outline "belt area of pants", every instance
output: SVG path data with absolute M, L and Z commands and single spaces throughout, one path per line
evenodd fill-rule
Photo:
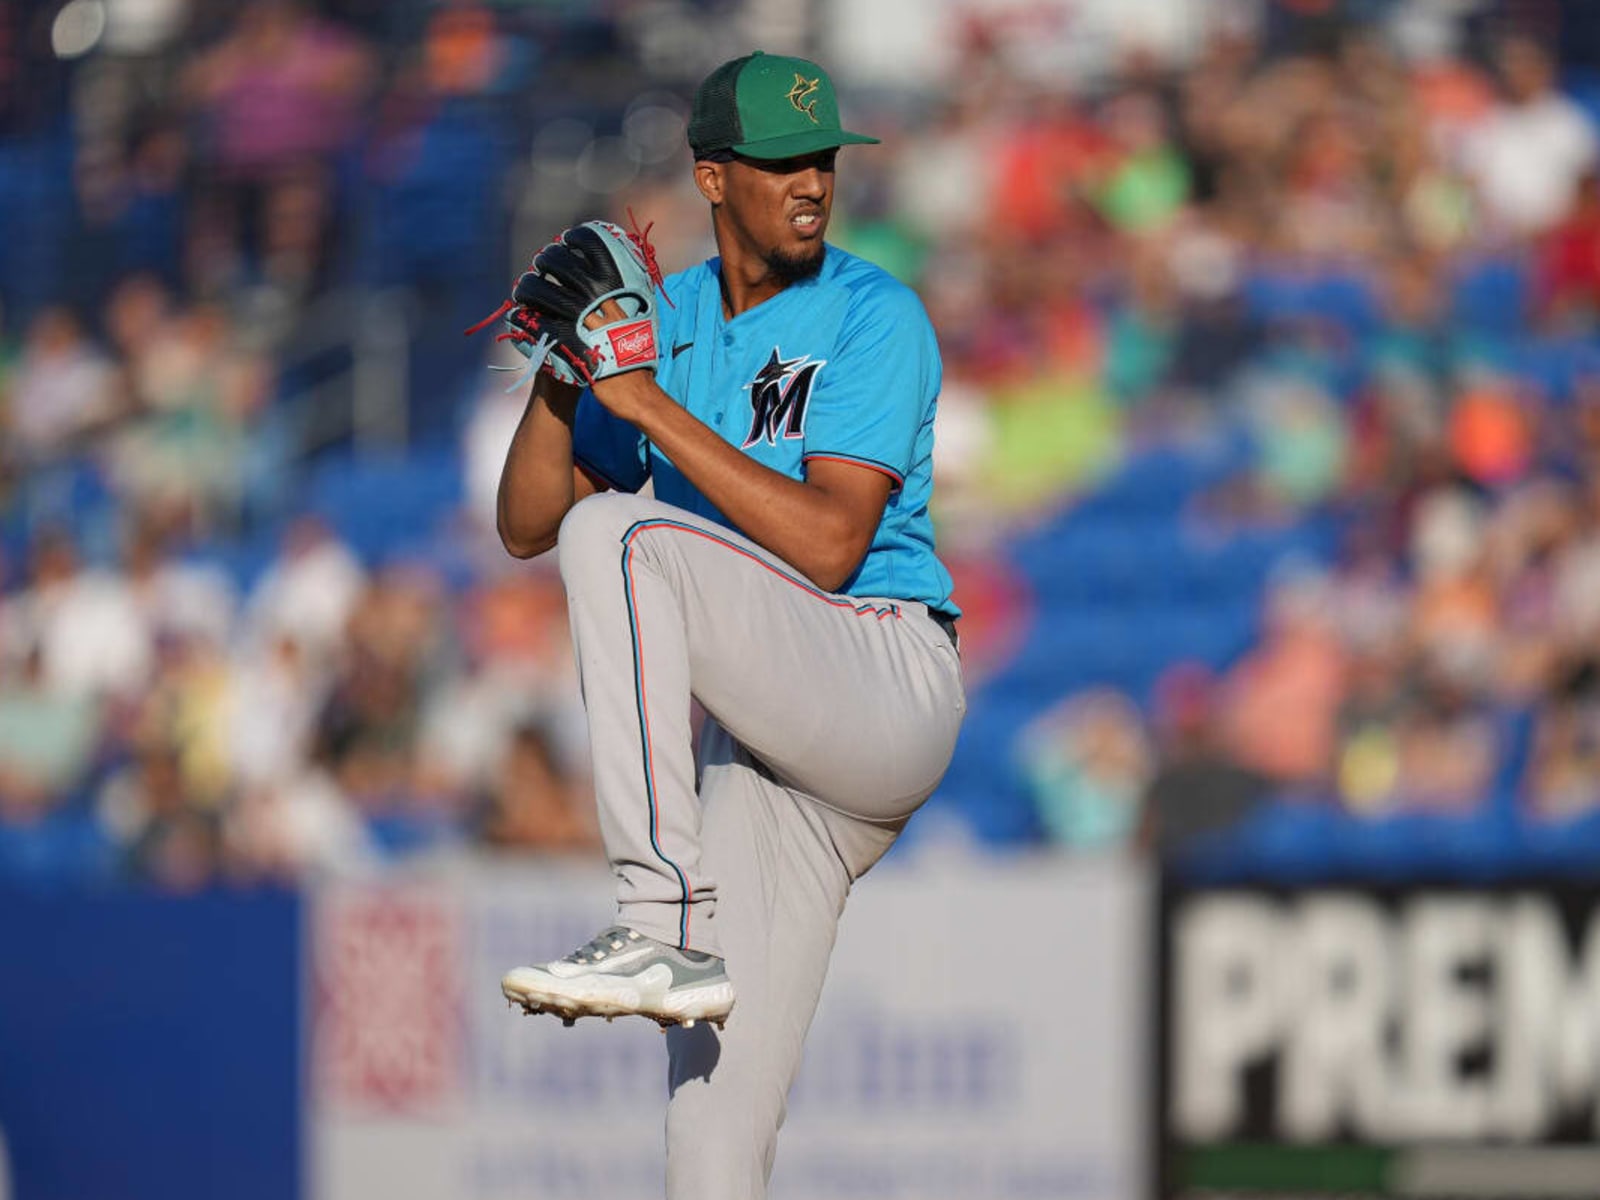
M 930 609 L 929 616 L 946 634 L 953 646 L 959 647 L 958 633 L 955 619 L 947 614 Z

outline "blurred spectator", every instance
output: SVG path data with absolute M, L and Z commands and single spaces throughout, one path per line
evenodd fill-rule
M 1395 810 L 1400 805 L 1403 780 L 1399 731 L 1406 703 L 1402 658 L 1384 650 L 1353 655 L 1349 670 L 1349 686 L 1338 715 L 1338 742 L 1335 761 L 1335 793 L 1351 813 L 1367 816 Z
M 1268 369 L 1239 383 L 1250 429 L 1257 446 L 1256 500 L 1268 514 L 1303 510 L 1326 500 L 1341 482 L 1345 467 L 1347 425 L 1334 397 L 1314 379 L 1292 372 Z
M 409 643 L 394 638 L 416 632 L 387 629 L 389 615 L 383 610 L 395 604 L 381 583 L 352 612 L 351 637 L 318 722 L 323 735 L 342 748 L 341 765 L 362 754 L 363 786 L 384 791 L 402 791 L 409 786 L 407 749 L 414 738 L 420 716 L 420 664 Z
M 517 729 L 535 725 L 557 754 L 565 774 L 587 774 L 587 730 L 572 662 L 564 596 L 555 572 L 537 568 L 512 570 L 482 583 L 460 601 L 457 621 L 464 669 L 435 690 L 423 713 L 420 750 L 428 777 L 461 794 L 480 794 L 489 788 L 492 775 Z
M 214 565 L 183 560 L 156 527 L 144 522 L 128 536 L 121 568 L 135 601 L 156 638 L 182 642 L 194 640 L 213 648 L 226 648 L 235 631 L 238 602 L 237 590 L 224 571 Z
M 82 450 L 90 436 L 112 421 L 118 413 L 113 364 L 88 338 L 76 316 L 66 308 L 50 308 L 39 314 L 29 326 L 11 383 L 6 413 L 8 452 L 37 464 Z
M 1541 248 L 1540 298 L 1544 316 L 1552 325 L 1586 331 L 1595 329 L 1600 317 L 1600 175 L 1590 169 L 1578 183 L 1573 204 L 1562 220 L 1553 227 Z
M 154 311 L 130 319 L 142 326 L 129 352 L 129 374 L 136 415 L 119 430 L 113 454 L 113 476 L 120 492 L 137 508 L 157 516 L 163 523 L 200 531 L 237 516 L 243 504 L 251 439 L 258 433 L 253 424 L 268 395 L 272 373 L 258 356 L 240 348 L 226 315 L 218 307 L 201 305 L 163 316 Z M 134 305 L 154 307 L 158 300 L 139 298 Z
M 509 41 L 500 34 L 493 11 L 473 2 L 442 7 L 429 18 L 418 53 L 403 65 L 383 99 L 365 157 L 366 174 L 380 187 L 368 234 L 378 245 L 381 259 L 373 266 L 383 284 L 401 279 L 480 278 L 493 264 L 482 261 L 497 245 L 493 227 L 499 216 L 499 198 L 481 187 L 484 176 L 502 170 L 501 145 L 504 134 L 499 107 L 485 102 L 505 87 L 515 58 Z
M 250 630 L 257 638 L 287 637 L 296 641 L 306 657 L 324 670 L 331 668 L 330 655 L 343 638 L 346 626 L 365 587 L 365 571 L 348 549 L 317 518 L 305 517 L 296 522 L 284 536 L 284 552 L 258 583 L 247 609 Z
M 1137 708 L 1124 696 L 1108 689 L 1071 696 L 1024 729 L 1019 743 L 1023 772 L 1031 787 L 1039 819 L 1054 842 L 1077 851 L 1098 851 L 1131 845 L 1141 824 L 1143 799 L 1152 774 L 1152 755 Z
M 201 283 L 213 286 L 238 276 L 241 253 L 262 279 L 296 296 L 304 294 L 321 266 L 333 209 L 332 155 L 348 148 L 356 135 L 359 112 L 375 77 L 371 51 L 349 32 L 321 18 L 298 0 L 249 0 L 222 41 L 195 60 L 185 72 L 184 88 L 205 123 L 209 187 L 200 211 L 191 252 Z
M 244 651 L 234 665 L 230 695 L 229 735 L 231 766 L 235 779 L 248 793 L 289 783 L 309 759 L 316 716 L 324 700 L 324 683 L 307 660 L 307 652 L 294 637 L 282 632 Z
M 101 820 L 121 848 L 132 876 L 167 890 L 193 892 L 216 879 L 221 861 L 221 838 L 217 814 L 196 804 L 186 788 L 177 753 L 170 747 L 155 743 L 140 748 L 132 762 L 109 779 L 99 801 Z
M 523 726 L 513 734 L 489 793 L 487 806 L 482 818 L 484 840 L 491 846 L 514 850 L 598 855 L 600 848 L 599 832 L 588 797 L 573 782 L 562 766 L 551 740 L 537 725 Z
M 1494 780 L 1499 751 L 1493 718 L 1479 701 L 1473 676 L 1462 668 L 1441 664 L 1421 672 L 1416 696 L 1399 717 L 1396 728 L 1399 756 L 1398 795 L 1409 809 L 1461 813 L 1471 812 L 1484 803 Z
M 296 773 L 267 789 L 246 791 L 231 813 L 227 831 L 231 865 L 247 879 L 263 877 L 288 882 L 311 877 L 356 873 L 375 869 L 382 861 L 377 847 L 362 820 L 323 762 L 310 760 L 297 766 Z
M 1169 143 L 1164 110 L 1156 97 L 1132 92 L 1112 100 L 1102 119 L 1113 145 L 1113 159 L 1097 187 L 1096 205 L 1110 225 L 1129 234 L 1148 234 L 1162 229 L 1176 218 L 1191 191 L 1188 167 Z
M 1268 599 L 1267 626 L 1262 644 L 1245 656 L 1227 676 L 1221 700 L 1226 743 L 1240 765 L 1280 786 L 1314 785 L 1325 782 L 1333 751 L 1335 719 L 1345 686 L 1345 656 L 1332 628 L 1328 589 L 1322 578 L 1302 575 L 1277 584 Z
M 426 774 L 417 755 L 428 683 L 441 668 L 450 649 L 443 636 L 448 627 L 440 619 L 438 582 L 415 568 L 391 570 L 377 577 L 351 611 L 346 651 L 317 722 L 318 736 L 327 749 L 338 785 L 362 815 L 373 838 L 389 853 L 407 853 L 448 844 L 462 837 L 461 809 L 466 799 Z
M 18 662 L 0 663 L 0 822 L 27 824 L 50 811 L 85 783 L 98 747 L 100 707 L 91 695 L 50 689 L 45 683 L 42 653 L 32 646 Z
M 1449 415 L 1447 435 L 1455 463 L 1465 478 L 1488 488 L 1510 484 L 1522 478 L 1531 465 L 1533 449 L 1529 415 L 1530 397 L 1515 395 L 1507 382 L 1483 371 L 1465 380 L 1457 392 Z
M 1581 178 L 1595 167 L 1599 145 L 1593 120 L 1583 109 L 1556 89 L 1554 65 L 1548 51 L 1531 37 L 1509 36 L 1498 47 L 1495 63 L 1504 95 L 1489 114 L 1468 136 L 1464 146 L 1466 167 L 1478 185 L 1490 215 L 1516 236 L 1536 235 L 1553 228 L 1570 209 Z
M 70 534 L 61 529 L 43 533 L 33 546 L 29 586 L 8 599 L 1 613 L 7 642 L 11 649 L 37 647 L 46 684 L 57 691 L 125 699 L 135 696 L 151 676 L 155 653 L 153 628 L 123 576 L 113 571 L 82 565 Z
M 1600 807 L 1600 671 L 1593 659 L 1575 664 L 1555 688 L 1551 700 L 1539 716 L 1523 791 L 1530 814 L 1541 820 L 1564 820 L 1591 813 Z
M 176 49 L 191 15 L 189 0 L 106 0 L 100 6 L 104 29 L 93 49 L 74 65 L 72 106 L 77 138 L 74 172 L 78 199 L 95 254 L 119 269 L 152 271 L 175 279 L 181 251 L 181 227 L 184 217 L 183 174 L 188 164 L 189 147 L 174 110 L 177 70 Z
M 1591 479 L 1584 506 L 1579 509 L 1579 527 L 1568 535 L 1561 555 L 1554 567 L 1551 628 L 1569 654 L 1580 658 L 1600 647 L 1600 524 L 1600 483 Z
M 175 754 L 188 796 L 208 810 L 220 810 L 231 797 L 233 782 L 229 732 L 229 663 L 218 647 L 199 639 L 170 637 L 160 642 L 155 672 L 132 712 L 128 738 L 135 744 L 166 746 Z
M 1498 603 L 1485 552 L 1483 516 L 1479 503 L 1463 490 L 1439 488 L 1425 495 L 1416 507 L 1413 525 L 1412 553 L 1416 582 L 1411 604 L 1411 640 L 1425 661 L 1453 664 L 1462 669 L 1483 669 L 1497 634 Z
M 901 139 L 891 179 L 892 209 L 917 236 L 949 245 L 977 230 L 989 210 L 994 165 L 989 143 L 995 132 L 995 116 L 970 93 L 959 91 L 946 99 L 925 128 L 911 130 Z
M 1206 668 L 1197 664 L 1177 664 L 1158 680 L 1155 719 L 1158 741 L 1157 765 L 1144 796 L 1147 834 L 1162 857 L 1178 854 L 1234 827 L 1268 794 L 1267 781 L 1237 764 L 1227 752 L 1219 733 L 1217 683 Z
M 1035 95 L 1032 120 L 1012 125 L 994 150 L 997 160 L 993 220 L 988 231 L 991 237 L 1011 236 L 1026 246 L 1060 238 L 1082 228 L 1091 215 L 1087 202 L 1089 188 L 1111 160 L 1111 149 L 1103 130 L 1082 114 L 1069 96 Z

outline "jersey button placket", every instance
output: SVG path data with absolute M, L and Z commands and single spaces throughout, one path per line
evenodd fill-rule
M 736 339 L 732 332 L 724 329 L 718 339 L 722 348 L 727 351 L 732 351 Z M 719 426 L 723 423 L 724 414 L 720 406 L 712 416 L 712 424 Z M 725 364 L 734 358 L 732 352 L 723 356 Z M 724 371 L 728 368 L 724 365 Z
M 713 356 L 716 371 L 720 375 L 730 371 L 738 355 L 735 335 L 724 328 L 715 333 Z

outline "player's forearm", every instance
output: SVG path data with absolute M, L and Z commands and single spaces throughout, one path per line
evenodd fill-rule
M 497 496 L 497 531 L 506 550 L 515 557 L 528 558 L 554 547 L 561 522 L 575 501 L 572 443 L 572 427 L 578 391 L 556 382 L 542 373 L 536 379 L 527 406 L 507 454 Z
M 853 520 L 849 509 L 820 487 L 782 475 L 737 450 L 661 390 L 650 374 L 640 372 L 624 377 L 633 403 L 621 406 L 629 419 L 715 507 L 749 538 L 788 563 L 824 590 L 837 591 L 856 570 L 869 547 L 872 530 Z M 599 385 L 612 395 L 613 380 Z

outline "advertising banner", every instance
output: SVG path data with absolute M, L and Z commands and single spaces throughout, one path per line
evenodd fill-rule
M 1164 900 L 1163 1111 L 1167 1196 L 1250 1194 L 1449 1197 L 1600 1196 L 1600 895 L 1592 889 L 1509 887 L 1495 890 L 1175 891 Z
M 1059 860 L 1025 865 L 944 864 L 915 870 L 888 864 L 861 883 L 850 903 L 779 1151 L 772 1191 L 775 1200 L 1137 1199 L 1145 1194 L 1146 1032 L 1147 892 L 1141 876 L 1119 864 L 1070 865 Z M 629 1200 L 662 1193 L 666 1057 L 661 1032 L 643 1020 L 561 1022 L 509 1012 L 497 983 L 509 965 L 565 954 L 610 918 L 612 881 L 605 872 L 530 866 L 405 885 L 341 886 L 322 893 L 315 905 L 310 971 L 312 1196 L 317 1200 L 457 1198 L 471 1200 Z

